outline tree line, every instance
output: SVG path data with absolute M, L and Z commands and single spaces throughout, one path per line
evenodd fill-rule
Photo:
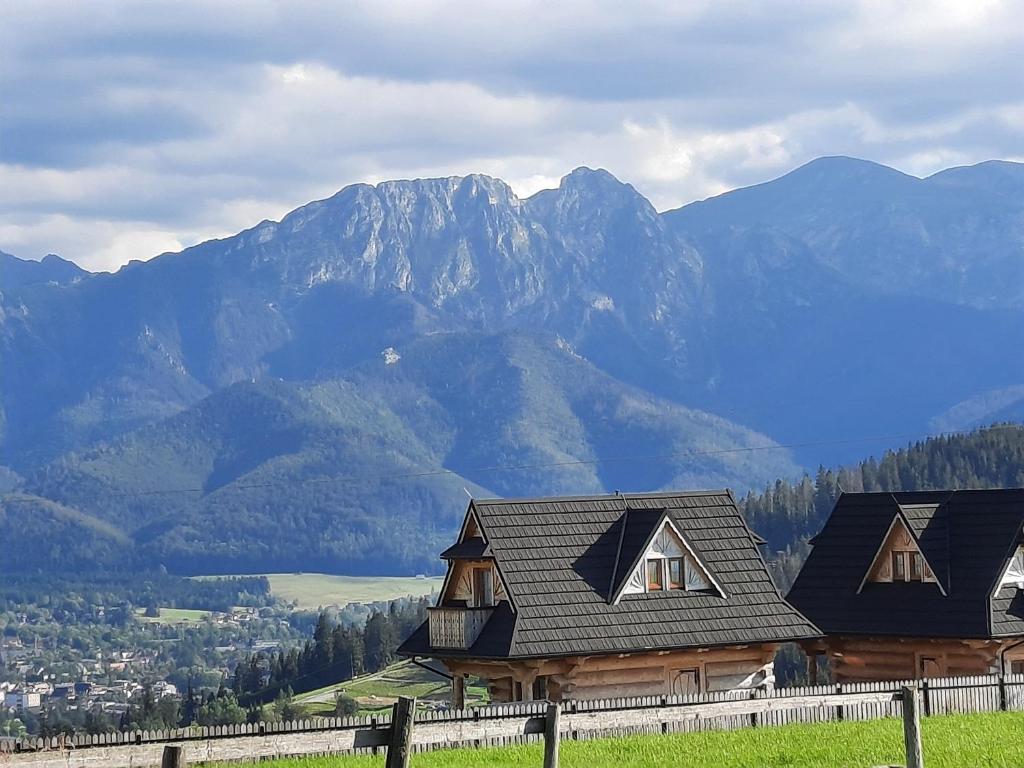
M 279 651 L 250 654 L 239 662 L 232 679 L 231 690 L 242 704 L 269 702 L 286 692 L 301 693 L 344 681 L 365 673 L 377 671 L 394 662 L 398 645 L 425 620 L 429 598 L 389 603 L 387 611 L 375 611 L 362 626 L 347 626 L 332 620 L 327 612 L 320 612 L 312 637 L 301 646 Z

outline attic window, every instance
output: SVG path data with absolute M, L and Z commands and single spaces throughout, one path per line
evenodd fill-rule
M 670 558 L 666 561 L 668 566 L 668 580 L 670 589 L 685 589 L 684 575 L 684 562 L 683 558 Z
M 660 591 L 664 589 L 664 582 L 662 564 L 663 561 L 659 559 L 648 559 L 646 562 L 647 584 L 648 591 Z

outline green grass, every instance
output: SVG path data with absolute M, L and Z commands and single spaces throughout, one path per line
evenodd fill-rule
M 349 603 L 368 603 L 391 600 L 411 595 L 418 597 L 428 595 L 440 589 L 441 577 L 420 578 L 412 577 L 359 577 L 301 573 L 297 574 L 267 574 L 273 595 L 290 602 L 296 602 L 299 608 L 313 609 L 323 606 L 343 606 Z
M 400 695 L 415 696 L 422 702 L 449 701 L 451 683 L 447 678 L 430 672 L 407 661 L 403 661 L 392 665 L 383 670 L 320 689 L 297 695 L 294 700 L 302 709 L 305 716 L 321 716 L 333 714 L 335 693 L 340 690 L 360 704 L 362 714 L 390 707 Z M 468 704 L 486 703 L 486 689 L 479 685 L 468 685 L 466 691 Z
M 582 742 L 562 741 L 560 764 L 565 768 L 677 768 L 681 766 L 699 766 L 703 768 L 868 768 L 886 764 L 904 765 L 902 722 L 895 719 L 860 722 L 830 723 L 732 731 L 633 737 Z M 925 764 L 930 768 L 1016 768 L 1024 764 L 1024 712 L 926 718 L 922 724 Z M 411 768 L 512 768 L 542 765 L 542 744 L 478 750 L 444 750 L 411 756 Z M 307 758 L 273 761 L 273 768 L 367 768 L 383 766 L 383 757 Z
M 144 616 L 144 609 L 137 609 L 136 613 L 139 619 L 144 622 L 167 624 L 174 624 L 180 622 L 200 622 L 211 615 L 211 611 L 203 610 L 168 608 L 160 607 L 160 617 L 148 617 Z

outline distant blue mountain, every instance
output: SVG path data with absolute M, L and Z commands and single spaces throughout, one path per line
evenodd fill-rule
M 521 494 L 720 485 L 746 490 L 814 464 L 849 459 L 892 443 L 857 438 L 923 433 L 939 424 L 974 424 L 1015 411 L 1024 376 L 1023 165 L 991 162 L 918 179 L 870 162 L 824 157 L 773 181 L 660 214 L 633 188 L 601 170 L 576 169 L 556 188 L 520 200 L 502 181 L 481 175 L 353 186 L 237 235 L 94 276 L 52 256 L 38 264 L 0 255 L 0 462 L 8 494 L 0 512 L 23 523 L 55 521 L 113 562 L 128 555 L 187 572 L 315 566 L 340 572 L 423 569 L 457 521 L 465 487 L 478 494 Z M 0 563 L 81 555 L 0 549 Z M 404 523 L 425 532 L 419 543 L 396 549 L 393 530 Z M 96 544 L 112 527 L 136 545 Z M 772 441 L 807 445 L 788 452 Z

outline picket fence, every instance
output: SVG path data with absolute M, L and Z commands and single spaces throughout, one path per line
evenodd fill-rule
M 580 740 L 613 736 L 764 727 L 800 723 L 901 717 L 901 687 L 917 686 L 923 716 L 979 712 L 1024 711 L 1024 674 L 814 686 L 679 696 L 661 696 L 562 702 L 559 731 L 563 739 Z M 0 766 L 43 768 L 142 768 L 160 765 L 163 745 L 181 745 L 189 763 L 262 760 L 278 757 L 380 752 L 389 741 L 391 715 L 361 717 L 332 717 L 299 721 L 99 734 L 71 734 L 50 738 L 0 739 Z M 547 702 L 530 702 L 416 713 L 411 748 L 414 753 L 442 748 L 495 746 L 543 741 Z

